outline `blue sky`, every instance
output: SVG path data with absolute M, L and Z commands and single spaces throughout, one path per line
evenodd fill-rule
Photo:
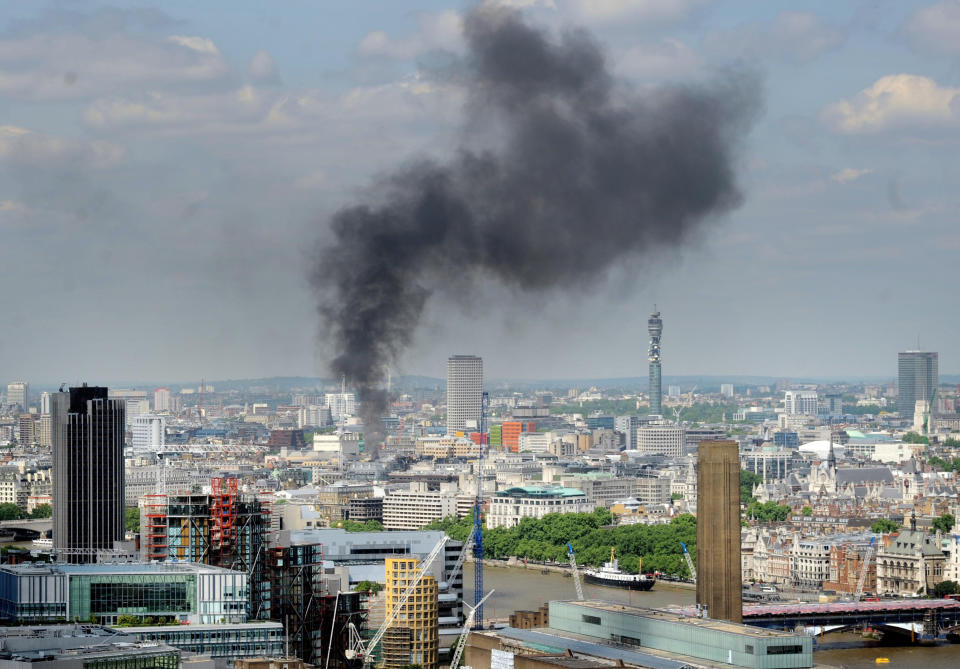
M 444 157 L 456 147 L 464 116 L 463 91 L 434 73 L 463 52 L 460 19 L 470 4 L 458 2 L 352 2 L 3 3 L 0 7 L 0 278 L 0 309 L 7 327 L 0 343 L 0 377 L 36 380 L 190 379 L 324 373 L 329 347 L 320 338 L 306 271 L 327 234 L 327 218 L 394 166 L 418 156 Z M 895 375 L 896 352 L 917 345 L 940 351 L 942 371 L 959 371 L 957 283 L 960 110 L 960 2 L 711 2 L 707 0 L 512 0 L 532 21 L 553 31 L 582 26 L 603 44 L 614 75 L 639 91 L 662 84 L 709 79 L 718 67 L 746 67 L 761 73 L 765 105 L 739 165 L 746 201 L 681 252 L 619 268 L 592 294 L 570 291 L 532 305 L 496 285 L 482 286 L 459 303 L 432 302 L 415 343 L 395 364 L 398 372 L 440 375 L 449 353 L 479 353 L 494 377 L 642 376 L 645 368 L 646 317 L 655 301 L 663 312 L 665 374 Z

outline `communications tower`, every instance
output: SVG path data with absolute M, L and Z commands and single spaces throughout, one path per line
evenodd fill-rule
M 650 415 L 662 415 L 662 394 L 660 341 L 663 328 L 660 312 L 655 309 L 648 320 L 648 330 L 650 337 L 648 356 L 649 368 Z

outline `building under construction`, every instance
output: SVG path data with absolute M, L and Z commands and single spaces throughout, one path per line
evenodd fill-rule
M 147 561 L 172 559 L 216 566 L 244 572 L 248 575 L 250 587 L 250 617 L 258 619 L 270 618 L 265 590 L 268 580 L 264 573 L 265 557 L 272 506 L 269 496 L 240 493 L 237 478 L 213 478 L 211 482 L 211 492 L 145 496 L 141 512 L 141 557 Z

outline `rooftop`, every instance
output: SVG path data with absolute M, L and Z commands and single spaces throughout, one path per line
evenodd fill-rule
M 517 497 L 521 496 L 534 497 L 564 497 L 585 496 L 581 490 L 575 488 L 557 487 L 531 486 L 516 486 L 496 493 L 496 496 L 510 496 Z
M 137 562 L 133 563 L 66 564 L 56 563 L 49 564 L 31 563 L 0 566 L 0 570 L 20 575 L 60 573 L 70 575 L 76 575 L 99 574 L 103 575 L 126 574 L 175 574 L 179 573 L 212 574 L 218 573 L 222 574 L 239 573 L 228 569 L 202 564 L 183 562 Z

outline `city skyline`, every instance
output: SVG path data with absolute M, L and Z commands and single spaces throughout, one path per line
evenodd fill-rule
M 215 9 L 182 4 L 76 8 L 45 2 L 0 7 L 0 69 L 12 74 L 0 86 L 8 117 L 0 133 L 0 169 L 8 184 L 0 196 L 0 278 L 42 302 L 43 310 L 14 290 L 0 297 L 0 307 L 14 323 L 0 349 L 0 369 L 7 378 L 126 380 L 132 367 L 140 378 L 227 378 L 326 374 L 330 348 L 318 329 L 304 275 L 333 212 L 369 187 L 385 167 L 421 156 L 446 157 L 464 116 L 462 91 L 448 79 L 439 85 L 430 74 L 463 56 L 462 4 L 426 0 L 397 4 L 355 3 L 332 15 L 306 4 L 293 13 L 231 12 L 227 23 Z M 560 0 L 523 3 L 532 23 L 551 31 L 582 25 L 602 44 L 615 78 L 637 87 L 702 81 L 717 66 L 743 63 L 761 72 L 764 106 L 741 159 L 744 200 L 740 208 L 708 223 L 689 245 L 628 266 L 614 265 L 597 287 L 529 297 L 491 281 L 480 281 L 468 298 L 430 304 L 410 350 L 396 362 L 396 374 L 437 374 L 436 350 L 472 350 L 488 360 L 488 377 L 549 378 L 562 358 L 573 376 L 642 376 L 635 340 L 651 304 L 658 303 L 670 325 L 669 370 L 676 374 L 762 374 L 804 377 L 886 375 L 891 353 L 911 347 L 919 332 L 924 349 L 938 351 L 943 371 L 960 370 L 955 341 L 960 315 L 944 308 L 952 258 L 960 242 L 953 227 L 957 90 L 942 70 L 943 57 L 955 53 L 955 3 L 904 2 L 877 9 L 866 3 L 748 3 L 676 2 L 669 11 L 644 2 L 591 3 Z M 814 308 L 821 324 L 856 320 L 857 327 L 831 327 L 829 344 L 812 355 L 810 308 L 789 309 L 790 302 Z M 613 326 L 597 330 L 594 318 L 570 318 L 586 311 L 605 314 Z M 83 274 L 98 289 L 80 294 L 69 277 Z M 890 318 L 890 312 L 939 314 L 936 319 Z M 70 345 L 62 345 L 62 323 L 74 325 Z M 757 304 L 777 307 L 769 318 Z

